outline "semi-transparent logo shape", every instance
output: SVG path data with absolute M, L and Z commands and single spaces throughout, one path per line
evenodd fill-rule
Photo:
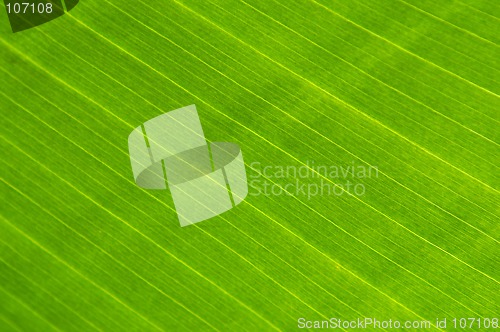
M 137 185 L 146 189 L 165 189 L 169 187 L 181 226 L 185 226 L 214 217 L 230 209 L 244 200 L 248 192 L 246 173 L 241 151 L 237 144 L 222 142 L 213 142 L 207 144 L 195 105 L 190 105 L 167 113 L 151 119 L 133 130 L 128 139 L 129 151 L 134 178 Z

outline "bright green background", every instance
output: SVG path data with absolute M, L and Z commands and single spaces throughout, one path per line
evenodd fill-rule
M 83 1 L 65 16 L 31 30 L 11 34 L 4 8 L 0 16 L 0 79 L 2 203 L 0 229 L 0 331 L 94 330 L 294 330 L 299 317 L 310 319 L 373 317 L 380 319 L 414 320 L 461 317 L 498 317 L 499 311 L 499 110 L 500 6 L 493 1 L 279 0 L 242 1 L 156 0 L 146 1 Z M 126 141 L 131 130 L 152 117 L 192 103 L 196 104 L 208 139 L 240 144 L 246 164 L 258 161 L 263 165 L 301 165 L 309 161 L 329 165 L 378 165 L 379 178 L 359 180 L 367 186 L 364 197 L 250 197 L 237 207 L 208 221 L 181 229 L 168 191 L 144 191 L 133 183 Z

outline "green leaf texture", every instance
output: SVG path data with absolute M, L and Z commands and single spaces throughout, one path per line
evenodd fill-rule
M 3 5 L 0 14 L 1 208 L 0 235 L 0 331 L 185 331 L 289 331 L 299 328 L 299 317 L 309 321 L 371 317 L 381 320 L 431 321 L 430 330 L 439 330 L 435 319 L 452 318 L 494 318 L 499 316 L 499 236 L 500 10 L 498 2 L 483 0 L 210 0 L 82 1 L 69 13 L 33 29 L 12 34 Z M 379 175 L 352 180 L 366 188 L 364 194 L 316 195 L 312 198 L 300 192 L 250 195 L 240 205 L 216 217 L 188 227 L 180 227 L 169 190 L 143 190 L 134 183 L 127 146 L 128 133 L 151 118 L 189 104 L 196 104 L 207 140 L 238 143 L 243 153 L 249 180 L 268 181 L 275 190 L 288 183 L 274 173 L 278 166 L 301 167 L 312 174 L 305 180 L 330 186 L 343 184 L 345 179 L 316 175 L 314 165 L 376 167 Z

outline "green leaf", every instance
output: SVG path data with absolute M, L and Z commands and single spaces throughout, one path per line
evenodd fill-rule
M 412 323 L 432 330 L 462 328 L 460 318 L 474 318 L 465 322 L 475 329 L 498 325 L 499 299 L 499 160 L 499 56 L 500 6 L 493 1 L 479 0 L 442 1 L 244 0 L 82 1 L 63 16 L 31 29 L 12 34 L 6 14 L 0 21 L 0 103 L 1 118 L 0 331 L 179 330 L 267 331 L 303 327 L 369 318 L 403 324 Z M 208 142 L 233 142 L 242 149 L 250 191 L 245 200 L 225 213 L 193 225 L 181 228 L 169 190 L 145 190 L 135 184 L 128 151 L 127 135 L 151 118 L 195 103 Z

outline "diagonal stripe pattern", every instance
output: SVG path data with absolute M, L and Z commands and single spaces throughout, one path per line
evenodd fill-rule
M 220 214 L 230 209 L 244 200 L 248 192 L 246 174 L 242 154 L 238 145 L 226 142 L 206 142 L 200 120 L 195 105 L 190 105 L 167 113 L 149 120 L 132 131 L 128 139 L 129 152 L 134 179 L 137 185 L 146 189 L 165 189 L 169 187 L 179 219 L 181 226 L 185 226 L 205 220 Z

